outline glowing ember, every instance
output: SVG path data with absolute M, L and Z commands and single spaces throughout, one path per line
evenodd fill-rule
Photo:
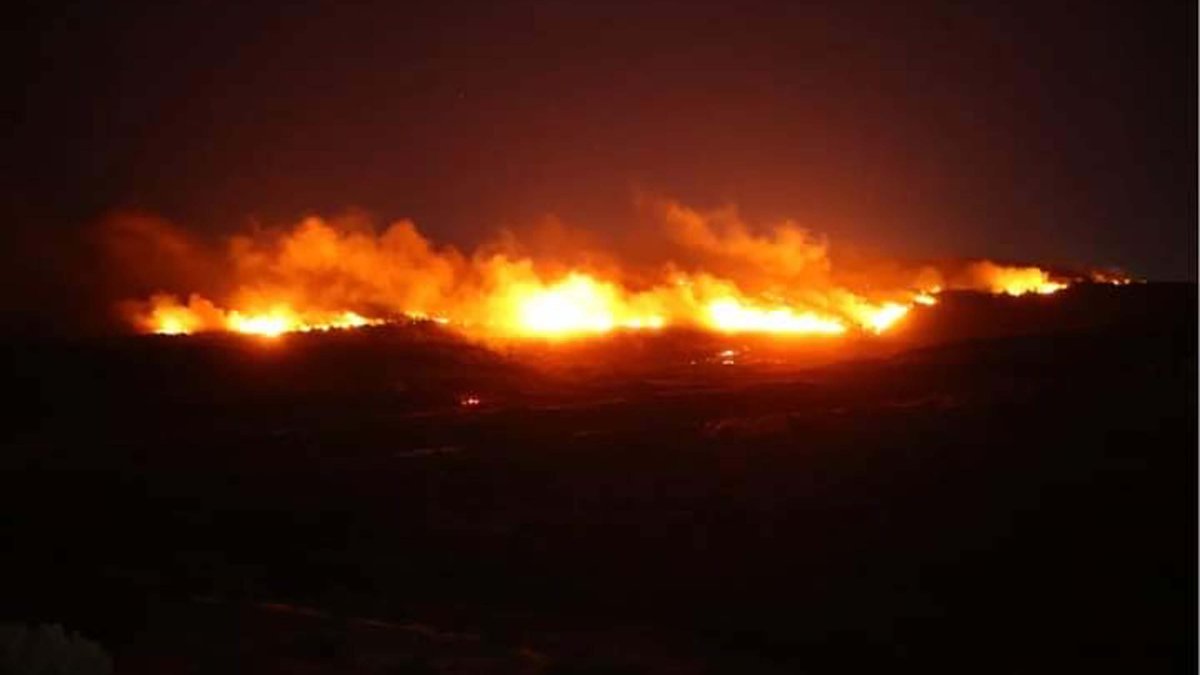
M 1090 273 L 1087 279 L 1093 283 L 1123 286 L 1135 283 L 1135 280 L 1126 275 L 1122 272 L 1115 270 L 1098 270 Z

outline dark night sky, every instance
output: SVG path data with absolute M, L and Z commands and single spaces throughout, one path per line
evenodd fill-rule
M 273 222 L 360 206 L 384 220 L 410 216 L 435 239 L 468 244 L 498 226 L 550 213 L 591 228 L 630 228 L 633 191 L 644 190 L 703 207 L 734 201 L 754 220 L 787 216 L 829 236 L 909 256 L 987 256 L 1000 259 L 1121 265 L 1152 280 L 1196 277 L 1196 3 L 920 3 L 662 2 L 553 3 L 282 3 L 272 10 L 256 3 L 137 6 L 112 3 L 43 4 L 10 21 L 10 171 L 4 196 L 15 229 L 71 239 L 81 225 L 116 207 L 144 208 L 199 230 L 233 230 L 252 216 Z

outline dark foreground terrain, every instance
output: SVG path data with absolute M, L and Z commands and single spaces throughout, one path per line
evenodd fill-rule
M 0 622 L 59 623 L 102 643 L 122 673 L 370 673 L 861 672 L 876 666 L 979 672 L 1196 672 L 1196 286 L 1075 288 L 1048 298 L 947 297 L 937 311 L 917 314 L 887 339 L 792 347 L 683 334 L 619 338 L 586 345 L 483 350 L 418 326 L 262 341 L 224 338 L 148 338 L 8 344 L 10 422 L 3 434 Z

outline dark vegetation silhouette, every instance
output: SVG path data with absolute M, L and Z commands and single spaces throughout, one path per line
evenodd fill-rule
M 0 627 L 0 673 L 12 675 L 109 675 L 112 671 L 112 659 L 99 644 L 80 635 L 76 632 L 67 633 L 61 625 L 55 624 L 31 626 L 4 622 Z
M 121 672 L 855 672 L 878 666 L 981 672 L 1110 668 L 1129 673 L 1195 670 L 1196 286 L 1151 284 L 1124 288 L 1079 287 L 1048 298 L 945 297 L 937 312 L 915 314 L 893 342 L 866 341 L 834 363 L 830 354 L 691 335 L 620 339 L 573 348 L 581 362 L 542 351 L 491 353 L 423 327 L 292 337 L 272 345 L 220 336 L 9 343 L 13 421 L 5 428 L 0 506 L 3 510 L 3 621 L 61 623 L 101 641 Z M 739 350 L 732 366 L 711 357 L 725 347 Z

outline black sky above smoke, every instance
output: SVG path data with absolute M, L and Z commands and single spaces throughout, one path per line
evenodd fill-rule
M 630 194 L 645 188 L 696 205 L 735 203 L 754 221 L 789 217 L 820 233 L 904 256 L 958 256 L 1122 266 L 1153 279 L 1196 279 L 1196 20 L 1194 3 L 792 3 L 788 2 L 338 3 L 35 4 L 11 20 L 10 132 L 4 142 L 14 172 L 3 193 L 17 239 L 75 241 L 82 226 L 115 208 L 139 208 L 207 232 L 230 231 L 250 217 L 275 222 L 362 206 L 385 221 L 409 216 L 436 239 L 460 244 L 551 211 L 570 223 L 613 233 L 632 227 Z M 77 283 L 57 260 L 30 260 L 29 247 L 10 247 L 9 271 L 53 270 L 59 288 Z

